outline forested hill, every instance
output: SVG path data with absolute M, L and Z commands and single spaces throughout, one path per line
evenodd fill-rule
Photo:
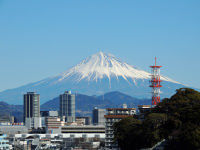
M 23 117 L 22 119 L 23 113 L 23 106 L 21 105 L 9 105 L 8 103 L 1 101 L 0 102 L 0 120 L 8 120 L 12 119 L 9 117 L 13 116 L 16 117 L 14 118 L 18 120 L 15 120 L 20 122 L 23 121 Z
M 114 125 L 114 129 L 115 139 L 119 144 L 122 150 L 128 150 L 131 146 L 133 150 L 134 149 L 149 148 L 153 146 L 164 139 L 166 138 L 165 149 L 170 150 L 195 150 L 200 149 L 200 92 L 187 88 L 182 88 L 177 90 L 176 94 L 171 97 L 165 99 L 154 108 L 152 108 L 151 113 L 147 113 L 142 121 L 135 118 L 131 118 L 131 117 L 123 119 L 119 122 Z

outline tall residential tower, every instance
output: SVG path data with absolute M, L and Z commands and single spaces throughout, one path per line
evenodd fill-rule
M 72 92 L 70 91 L 65 91 L 63 95 L 62 93 L 60 96 L 60 116 L 61 118 L 65 118 L 65 121 L 68 122 L 75 122 L 75 95 L 70 93 Z
M 40 95 L 35 93 L 36 92 L 27 92 L 27 94 L 24 94 L 24 121 L 25 125 L 29 128 L 37 128 L 41 127 L 40 110 Z

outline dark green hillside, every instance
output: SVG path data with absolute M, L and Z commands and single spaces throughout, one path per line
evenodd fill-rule
M 108 100 L 102 100 L 95 96 L 89 96 L 81 94 L 77 94 L 76 97 L 76 114 L 79 115 L 90 115 L 92 111 L 92 109 L 96 106 L 100 108 L 104 108 L 112 106 L 112 103 Z M 42 105 L 41 106 L 41 110 L 59 110 L 59 97 L 58 97 L 54 98 L 54 99 L 47 102 Z
M 10 105 L 5 102 L 1 101 L 0 102 L 0 120 L 9 120 L 11 119 L 10 116 L 14 116 L 19 122 L 22 121 L 23 121 L 22 114 L 23 116 L 23 112 L 22 105 Z
M 170 150 L 179 150 L 177 149 L 186 150 L 195 150 L 200 149 L 200 93 L 192 89 L 186 88 L 178 89 L 175 95 L 168 99 L 165 99 L 154 108 L 151 111 L 151 113 L 145 114 L 145 118 L 142 122 L 134 118 L 127 118 L 122 120 L 114 125 L 115 135 L 115 139 L 119 144 L 123 150 L 129 149 L 125 146 L 129 145 L 132 149 L 149 148 L 166 138 L 165 149 Z
M 76 94 L 76 112 L 77 116 L 81 115 L 91 115 L 92 111 L 92 110 L 94 107 L 103 108 L 109 108 L 118 107 L 122 107 L 122 104 L 125 103 L 129 106 L 127 107 L 137 107 L 137 105 L 142 104 L 149 104 L 150 102 L 150 100 L 146 99 L 138 99 L 122 93 L 120 92 L 115 91 L 115 92 L 106 93 L 104 96 L 89 96 L 81 94 Z M 54 99 L 47 102 L 42 105 L 41 106 L 41 110 L 59 110 L 59 97 L 54 98 Z
M 125 103 L 132 107 L 137 107 L 137 105 L 141 105 L 142 104 L 147 105 L 145 104 L 150 104 L 151 100 L 149 99 L 142 99 L 136 98 L 120 92 L 119 91 L 115 91 L 107 93 L 104 95 L 102 95 L 97 98 L 104 99 L 102 98 L 107 99 L 116 105 L 121 106 L 122 103 Z

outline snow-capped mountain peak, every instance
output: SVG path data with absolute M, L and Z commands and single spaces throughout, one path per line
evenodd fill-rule
M 96 81 L 100 80 L 105 77 L 107 77 L 110 82 L 111 77 L 116 77 L 117 79 L 121 77 L 126 80 L 130 79 L 134 82 L 138 79 L 150 79 L 150 73 L 147 72 L 136 68 L 124 62 L 123 62 L 111 54 L 103 53 L 104 52 L 99 52 L 87 58 L 80 63 L 74 67 L 63 73 L 59 75 L 59 82 L 66 79 L 70 77 L 74 77 L 74 79 L 78 82 L 84 79 L 88 80 L 89 81 Z M 173 82 L 177 82 L 165 77 L 161 77 L 162 80 Z
M 117 91 L 139 98 L 146 98 L 151 96 L 149 85 L 150 73 L 147 72 L 130 65 L 120 60 L 114 56 L 110 54 L 100 52 L 91 56 L 84 60 L 80 63 L 67 71 L 55 76 L 51 77 L 13 89 L 7 90 L 0 93 L 0 99 L 5 100 L 12 104 L 22 104 L 22 95 L 29 91 L 35 91 L 41 95 L 41 103 L 45 102 L 56 97 L 62 93 L 67 90 L 71 90 L 75 93 L 80 93 L 90 95 L 101 95 L 108 92 Z M 161 78 L 163 87 L 161 88 L 162 93 L 161 97 L 168 97 L 172 95 L 176 89 L 185 86 L 171 79 L 162 76 Z

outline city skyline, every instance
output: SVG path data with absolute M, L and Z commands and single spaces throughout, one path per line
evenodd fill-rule
M 71 2 L 65 1 L 34 1 L 30 2 L 24 1 L 8 1 L 2 0 L 0 3 L 0 53 L 1 51 L 0 60 L 1 71 L 0 86 L 0 91 L 15 88 L 33 82 L 38 81 L 56 75 L 69 69 L 87 57 L 100 51 L 112 54 L 128 63 L 146 71 L 150 72 L 149 66 L 154 63 L 154 57 L 157 56 L 159 65 L 162 65 L 161 74 L 165 75 L 177 81 L 192 87 L 200 88 L 199 82 L 200 82 L 198 66 L 200 62 L 199 58 L 200 54 L 199 48 L 200 32 L 199 26 L 200 22 L 199 18 L 200 12 L 199 8 L 200 2 L 196 1 L 191 2 L 187 1 L 169 1 L 165 2 L 155 1 L 133 1 L 122 2 L 110 1 L 93 2 L 89 1 L 75 1 Z

